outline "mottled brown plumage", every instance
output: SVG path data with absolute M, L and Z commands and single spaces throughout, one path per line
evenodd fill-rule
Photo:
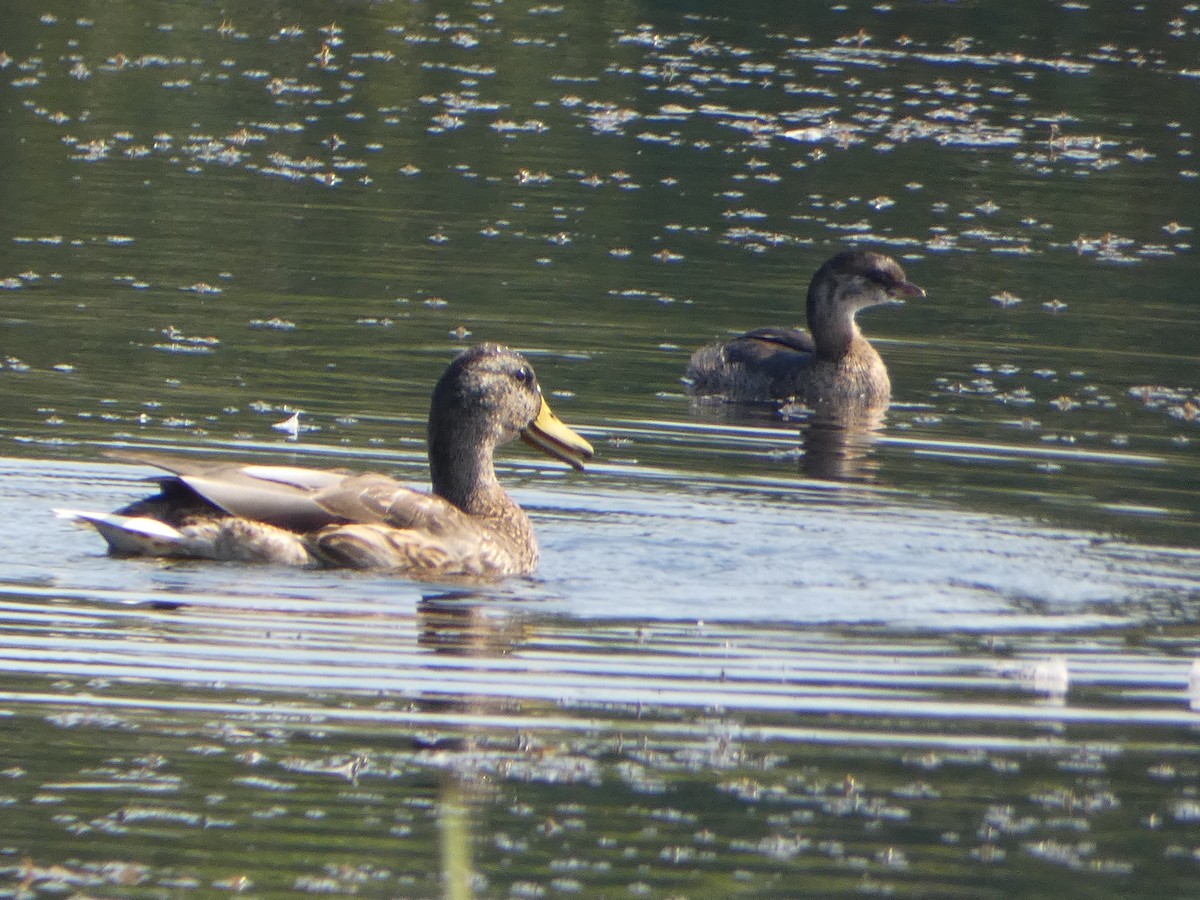
M 859 309 L 925 295 L 923 289 L 907 281 L 903 269 L 888 256 L 861 249 L 848 249 L 827 260 L 813 276 L 807 294 L 808 332 L 792 328 L 763 328 L 701 348 L 693 354 L 683 381 L 693 395 L 718 397 L 731 402 L 781 401 L 794 400 L 816 407 L 842 404 L 871 407 L 886 406 L 890 395 L 890 381 L 883 360 L 859 330 L 855 317 Z
M 553 416 L 543 398 L 532 368 L 522 356 L 498 345 L 483 344 L 468 351 L 452 362 L 435 387 L 427 426 L 433 493 L 417 492 L 383 474 L 201 461 L 149 452 L 111 454 L 126 461 L 150 464 L 173 474 L 158 477 L 160 493 L 110 514 L 62 511 L 62 515 L 97 527 L 115 555 L 141 555 L 297 565 L 387 569 L 419 577 L 464 576 L 490 577 L 533 572 L 538 560 L 537 544 L 529 518 L 497 481 L 493 465 L 493 449 L 518 437 L 580 470 L 593 451 L 589 444 Z

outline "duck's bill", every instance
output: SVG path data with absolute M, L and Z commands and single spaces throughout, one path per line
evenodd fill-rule
M 902 281 L 889 289 L 889 294 L 895 302 L 901 303 L 906 299 L 918 299 L 926 296 L 925 290 L 912 282 Z
M 585 468 L 583 464 L 595 454 L 590 443 L 558 419 L 543 398 L 540 411 L 535 421 L 521 432 L 521 439 L 552 457 L 560 460 L 581 471 Z

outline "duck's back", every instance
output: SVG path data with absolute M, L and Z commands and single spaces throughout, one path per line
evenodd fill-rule
M 489 577 L 532 573 L 537 566 L 538 552 L 535 540 L 494 527 L 490 528 L 468 521 L 465 527 L 447 529 L 438 533 L 412 528 L 397 528 L 382 524 L 355 523 L 327 528 L 307 538 L 306 542 L 317 557 L 327 564 L 339 567 L 362 569 L 385 569 L 402 572 L 418 578 L 464 577 Z
M 154 477 L 160 493 L 130 504 L 112 514 L 73 512 L 72 517 L 95 526 L 118 555 L 196 558 L 225 561 L 388 569 L 419 577 L 508 575 L 532 572 L 538 560 L 537 544 L 528 517 L 498 486 L 478 515 L 468 514 L 440 496 L 415 490 L 385 475 L 283 466 L 244 465 L 191 459 L 152 452 L 111 453 L 123 461 L 152 465 L 172 474 Z
M 413 573 L 421 577 L 458 576 L 491 576 L 532 573 L 538 561 L 537 543 L 528 516 L 504 491 L 496 490 L 480 500 L 480 508 L 468 514 L 440 496 L 414 491 L 384 475 L 368 473 L 349 477 L 334 488 L 317 494 L 319 503 L 345 520 L 346 524 L 331 525 L 307 537 L 305 542 L 319 559 L 334 566 L 365 569 L 389 569 Z

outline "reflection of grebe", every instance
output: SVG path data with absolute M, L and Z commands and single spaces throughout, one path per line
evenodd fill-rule
M 812 411 L 805 410 L 800 422 L 800 438 L 803 451 L 800 464 L 802 473 L 809 478 L 832 481 L 850 481 L 865 482 L 874 480 L 878 464 L 873 455 L 874 446 L 883 427 L 887 405 L 881 405 L 874 408 L 839 409 L 834 412 L 820 407 Z M 782 411 L 787 418 L 798 417 L 798 411 L 785 406 Z
M 518 437 L 580 470 L 592 453 L 591 445 L 552 415 L 529 363 L 518 353 L 490 343 L 468 350 L 451 363 L 433 390 L 428 426 L 432 494 L 416 492 L 386 476 L 294 467 L 213 463 L 150 453 L 115 454 L 122 459 L 154 465 L 174 474 L 159 477 L 160 493 L 109 515 L 65 510 L 59 514 L 96 526 L 115 554 L 390 569 L 414 576 L 496 576 L 533 572 L 539 555 L 530 519 L 497 481 L 493 464 L 494 448 Z
M 908 281 L 901 266 L 888 256 L 861 249 L 847 249 L 827 260 L 813 276 L 807 295 L 808 332 L 792 328 L 762 328 L 729 340 L 704 347 L 694 352 L 683 380 L 692 394 L 703 396 L 719 396 L 730 402 L 797 400 L 811 406 L 837 404 L 887 406 L 891 386 L 884 362 L 859 329 L 854 316 L 860 309 L 925 295 L 924 289 Z

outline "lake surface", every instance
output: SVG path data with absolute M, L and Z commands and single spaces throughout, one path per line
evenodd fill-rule
M 1200 893 L 1200 509 L 1197 212 L 1200 207 L 1200 6 L 1174 3 L 852 3 L 826 8 L 763 3 L 552 4 L 453 2 L 0 5 L 0 572 L 0 893 L 10 896 L 706 896 L 1183 897 Z M 481 587 L 419 583 L 389 575 L 110 560 L 97 536 L 54 519 L 55 507 L 109 510 L 145 494 L 148 471 L 103 454 L 131 445 L 303 465 L 380 469 L 425 484 L 424 420 L 433 382 L 461 347 L 500 340 L 528 354 L 556 411 L 597 446 L 596 464 L 577 475 L 514 445 L 500 452 L 499 474 L 534 517 L 543 552 L 538 576 Z M 893 402 L 878 430 L 829 429 L 793 411 L 692 402 L 679 380 L 695 346 L 754 326 L 799 322 L 809 276 L 827 256 L 852 243 L 890 252 L 929 296 L 859 317 L 890 369 Z M 296 440 L 271 427 L 300 409 Z

